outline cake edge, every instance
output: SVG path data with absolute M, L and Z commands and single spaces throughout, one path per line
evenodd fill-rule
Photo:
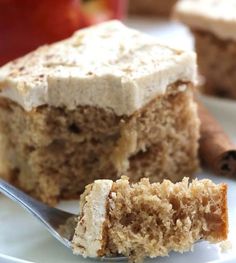
M 87 186 L 85 192 L 82 194 L 80 203 L 83 213 L 79 216 L 79 220 L 75 230 L 75 234 L 72 241 L 72 245 L 73 253 L 77 255 L 79 254 L 85 257 L 98 257 L 104 255 L 105 243 L 105 230 L 104 232 L 107 216 L 107 207 L 108 197 L 112 188 L 113 182 L 112 180 L 95 180 L 94 183 Z

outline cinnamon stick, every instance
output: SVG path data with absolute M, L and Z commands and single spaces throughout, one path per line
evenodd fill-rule
M 197 101 L 198 107 L 198 112 L 201 123 L 200 132 L 201 137 L 200 140 L 200 147 L 199 151 L 202 162 L 211 170 L 216 174 L 226 176 L 236 176 L 236 147 L 225 132 L 221 126 L 208 111 L 199 101 Z

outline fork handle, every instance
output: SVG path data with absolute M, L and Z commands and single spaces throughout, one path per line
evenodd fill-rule
M 21 206 L 26 209 L 32 211 L 31 207 L 37 204 L 37 206 L 39 206 L 42 208 L 46 208 L 47 206 L 30 197 L 30 196 L 26 194 L 9 183 L 2 179 L 0 179 L 0 192 L 12 200 L 16 202 Z
M 9 183 L 2 179 L 0 179 L 0 192 L 2 193 L 9 198 L 17 203 L 22 207 L 35 216 L 42 222 L 45 224 L 49 224 L 55 227 L 61 225 L 65 220 L 74 215 L 70 213 L 59 210 L 52 207 L 50 207 L 40 202 L 26 194 Z

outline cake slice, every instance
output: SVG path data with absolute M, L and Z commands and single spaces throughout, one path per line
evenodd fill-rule
M 193 180 L 190 184 L 186 177 L 181 182 L 174 184 L 165 179 L 162 183 L 155 183 L 151 184 L 148 179 L 142 179 L 139 183 L 131 184 L 127 177 L 123 177 L 115 182 L 108 180 L 98 180 L 87 187 L 81 199 L 80 204 L 81 213 L 79 217 L 72 243 L 73 253 L 88 257 L 98 257 L 121 254 L 128 256 L 131 261 L 136 262 L 141 261 L 145 257 L 167 256 L 170 251 L 182 252 L 190 250 L 195 242 L 199 240 L 206 240 L 212 243 L 215 243 L 226 239 L 228 230 L 227 203 L 227 186 L 224 184 L 217 185 L 209 180 Z
M 235 72 L 236 64 L 236 0 L 200 0 L 196 1 L 192 0 L 184 0 L 177 3 L 175 10 L 175 15 L 180 21 L 189 26 L 195 38 L 195 45 L 197 54 L 200 73 L 205 77 L 206 82 L 203 88 L 205 93 L 222 97 L 226 97 L 236 99 L 236 76 Z
M 34 196 L 49 204 L 53 204 L 62 198 L 70 198 L 79 196 L 86 185 L 97 179 L 117 179 L 125 172 L 133 181 L 137 181 L 142 177 L 150 177 L 150 181 L 161 181 L 164 177 L 177 182 L 185 176 L 191 176 L 198 167 L 198 157 L 199 121 L 193 96 L 196 73 L 195 53 L 176 50 L 159 44 L 156 39 L 129 28 L 117 21 L 111 21 L 78 31 L 71 38 L 48 46 L 44 46 L 31 53 L 0 68 L 0 137 L 4 143 L 0 144 L 1 171 L 0 175 Z

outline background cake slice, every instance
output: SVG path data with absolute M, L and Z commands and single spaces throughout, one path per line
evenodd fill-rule
M 45 202 L 53 204 L 59 199 L 79 196 L 86 185 L 100 178 L 117 179 L 124 171 L 134 182 L 143 177 L 149 177 L 151 181 L 160 181 L 167 177 L 174 182 L 181 180 L 185 176 L 191 176 L 198 167 L 198 157 L 199 121 L 197 116 L 196 105 L 193 99 L 193 89 L 196 73 L 195 53 L 177 50 L 158 44 L 156 39 L 126 27 L 118 21 L 112 21 L 76 32 L 71 38 L 48 46 L 44 46 L 31 53 L 0 68 L 0 132 L 4 142 L 0 147 L 2 177 L 6 178 L 16 185 Z
M 236 62 L 236 0 L 228 0 L 224 1 L 220 0 L 200 0 L 196 1 L 190 0 L 184 0 L 177 3 L 175 10 L 175 16 L 184 23 L 189 26 L 195 38 L 195 45 L 197 54 L 200 73 L 205 77 L 206 82 L 204 86 L 204 91 L 208 94 L 236 99 L 236 76 L 235 72 Z
M 149 179 L 142 179 L 139 183 L 131 184 L 125 176 L 121 179 L 115 182 L 108 180 L 97 180 L 93 184 L 88 186 L 81 199 L 80 208 L 81 212 L 72 242 L 72 247 L 75 254 L 79 254 L 85 257 L 91 257 L 122 254 L 128 256 L 132 262 L 140 262 L 145 257 L 167 256 L 170 251 L 182 252 L 190 250 L 195 242 L 199 240 L 206 240 L 213 243 L 227 239 L 228 227 L 227 204 L 227 186 L 224 184 L 215 185 L 211 180 L 193 180 L 190 184 L 185 177 L 181 182 L 174 184 L 167 180 L 162 183 L 156 183 L 150 184 Z

